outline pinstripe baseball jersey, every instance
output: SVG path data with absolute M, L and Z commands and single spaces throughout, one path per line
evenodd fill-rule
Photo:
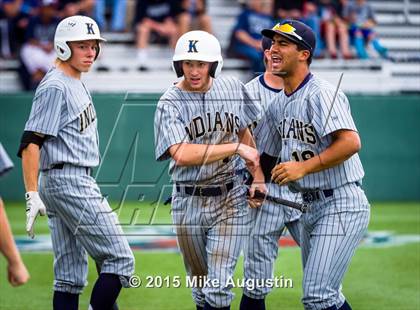
M 155 155 L 157 160 L 165 160 L 170 158 L 168 150 L 170 146 L 181 143 L 207 144 L 208 145 L 238 142 L 238 132 L 251 124 L 260 117 L 261 109 L 249 95 L 244 86 L 239 80 L 231 77 L 221 77 L 213 79 L 211 89 L 205 93 L 183 91 L 174 85 L 168 89 L 160 99 L 155 116 Z M 229 158 L 201 166 L 178 167 L 174 170 L 175 162 L 171 159 L 169 172 L 172 176 L 172 180 L 176 182 L 196 182 L 206 184 L 216 184 L 234 176 L 241 160 L 239 156 L 235 155 Z
M 155 153 L 157 161 L 171 158 L 169 172 L 176 183 L 204 184 L 208 185 L 233 184 L 233 188 L 222 194 L 206 197 L 189 195 L 178 190 L 176 185 L 173 189 L 172 212 L 173 221 L 177 229 L 177 240 L 183 256 L 186 269 L 189 276 L 204 276 L 221 284 L 209 287 L 192 287 L 194 303 L 203 308 L 205 301 L 215 308 L 228 307 L 233 299 L 231 287 L 226 281 L 232 276 L 242 245 L 247 211 L 246 192 L 242 177 L 238 175 L 242 161 L 240 157 L 234 156 L 212 163 L 188 167 L 176 166 L 167 149 L 175 144 L 184 143 L 209 145 L 239 142 L 238 133 L 260 118 L 261 107 L 252 100 L 241 81 L 234 78 L 220 77 L 212 81 L 211 88 L 205 93 L 183 91 L 176 86 L 171 86 L 159 101 L 155 115 Z
M 266 140 L 263 147 L 265 152 L 274 155 L 273 150 L 278 151 L 279 146 L 272 145 L 269 141 L 281 140 L 281 155 L 282 161 L 300 161 L 308 159 L 321 153 L 332 143 L 332 137 L 328 134 L 341 129 L 358 131 L 357 130 L 351 115 L 349 103 L 345 94 L 340 89 L 334 101 L 335 87 L 329 83 L 309 73 L 299 87 L 292 94 L 286 95 L 283 90 L 275 97 L 266 114 L 269 125 L 264 133 Z M 311 189 L 323 189 L 336 188 L 348 183 L 359 181 L 364 177 L 364 171 L 358 154 L 354 154 L 349 159 L 334 167 L 318 172 L 310 174 L 289 185 L 297 191 Z
M 279 248 L 278 241 L 286 227 L 299 245 L 300 237 L 300 225 L 298 221 L 302 213 L 294 209 L 276 204 L 266 200 L 260 208 L 249 209 L 250 231 L 244 247 L 244 275 L 245 279 L 252 281 L 258 280 L 273 279 L 274 275 L 273 270 L 275 261 L 277 257 Z M 269 87 L 265 82 L 264 75 L 260 75 L 245 85 L 252 97 L 258 98 L 263 111 L 265 112 L 262 118 L 255 126 L 253 132 L 257 147 L 260 153 L 265 140 L 264 133 L 271 124 L 266 121 L 267 115 L 267 111 L 272 101 L 281 90 Z M 266 183 L 268 192 L 271 196 L 278 197 L 292 201 L 301 201 L 300 195 L 290 191 L 287 186 L 282 186 L 272 183 Z M 256 299 L 263 299 L 272 289 L 272 287 L 262 285 L 251 288 L 244 286 L 244 295 Z M 271 154 L 279 155 L 281 150 L 281 142 L 278 137 L 274 137 L 275 139 L 267 142 L 272 148 Z
M 128 286 L 127 278 L 134 272 L 134 259 L 130 248 L 119 223 L 116 215 L 102 195 L 98 186 L 86 167 L 96 166 L 99 162 L 98 138 L 96 114 L 90 94 L 81 81 L 70 77 L 57 68 L 51 68 L 36 90 L 30 115 L 24 130 L 45 134 L 47 138 L 41 148 L 39 184 L 38 188 L 40 196 L 46 207 L 54 254 L 54 291 L 66 292 L 80 294 L 87 282 L 87 252 L 101 267 L 101 272 L 119 275 L 123 286 Z M 53 169 L 52 165 L 64 163 L 61 168 Z
M 259 122 L 254 122 L 253 127 L 253 133 L 258 150 L 262 153 L 263 151 L 263 141 L 265 141 L 264 133 L 268 130 L 263 128 L 271 124 L 266 122 L 267 112 L 271 103 L 278 93 L 280 93 L 281 89 L 276 89 L 267 85 L 264 79 L 263 73 L 246 84 L 246 87 L 253 99 L 257 97 L 263 112 L 263 116 Z M 300 199 L 299 195 L 293 193 L 285 186 L 278 186 L 277 184 L 269 183 L 266 186 L 271 196 L 276 197 L 280 197 L 287 200 L 296 201 Z M 280 155 L 281 149 L 281 139 L 276 136 L 271 140 L 266 142 L 269 148 L 268 154 L 277 156 Z M 300 212 L 292 210 L 287 210 L 293 215 L 292 218 L 297 218 L 300 216 Z
M 3 146 L 1 142 L 0 143 L 0 177 L 5 174 L 14 167 L 13 163 L 9 157 Z
M 44 134 L 48 137 L 45 141 L 41 150 L 40 169 L 45 170 L 58 163 L 69 163 L 76 166 L 93 167 L 99 164 L 99 145 L 97 126 L 96 112 L 89 92 L 82 81 L 70 77 L 66 75 L 60 70 L 53 67 L 46 75 L 37 89 L 34 97 L 32 107 L 29 118 L 25 126 L 25 131 L 31 131 Z
M 261 74 L 250 81 L 245 85 L 252 98 L 256 98 L 261 106 L 263 116 L 266 112 L 270 103 L 273 99 L 277 93 L 278 93 L 282 90 L 273 88 L 266 84 L 264 78 L 264 74 Z M 258 149 L 259 145 L 258 143 L 261 141 L 260 134 L 263 122 L 253 123 L 253 132 L 256 142 Z

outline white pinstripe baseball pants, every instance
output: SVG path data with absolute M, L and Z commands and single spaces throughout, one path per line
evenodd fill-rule
M 41 198 L 47 207 L 48 222 L 51 233 L 54 255 L 54 290 L 76 294 L 80 294 L 86 284 L 87 274 L 87 252 L 101 267 L 101 272 L 119 275 L 123 286 L 128 287 L 128 279 L 134 271 L 134 257 L 127 240 L 118 222 L 118 218 L 102 195 L 94 179 L 86 173 L 86 168 L 65 165 L 63 169 L 54 169 L 41 173 L 39 190 Z
M 357 184 L 353 183 L 336 188 L 332 197 L 319 200 L 313 203 L 309 212 L 302 215 L 301 220 L 302 225 L 301 236 L 301 247 L 304 272 L 303 281 L 303 296 L 302 301 L 306 310 L 321 310 L 336 305 L 338 309 L 343 303 L 345 298 L 340 289 L 342 281 L 355 251 L 367 229 L 370 215 L 370 206 L 363 191 Z
M 282 206 L 266 200 L 260 208 L 249 209 L 250 227 L 250 234 L 246 238 L 244 249 L 244 275 L 245 279 L 257 280 L 264 279 L 272 279 L 274 276 L 274 264 L 277 257 L 279 249 L 278 242 L 286 227 L 296 242 L 300 244 L 300 226 L 299 222 L 300 212 L 284 206 Z M 252 291 L 244 287 L 244 294 L 253 299 L 263 299 L 272 289 L 272 287 L 266 287 L 256 286 Z
M 219 286 L 192 287 L 192 296 L 197 305 L 203 307 L 206 301 L 213 307 L 219 308 L 229 306 L 234 296 L 227 282 L 233 275 L 234 269 L 241 251 L 246 230 L 247 210 L 246 189 L 241 182 L 237 182 L 232 190 L 226 195 L 211 197 L 190 196 L 177 193 L 175 188 L 172 204 L 172 214 L 173 222 L 176 226 L 178 244 L 182 253 L 188 276 L 206 277 L 210 280 L 217 279 Z

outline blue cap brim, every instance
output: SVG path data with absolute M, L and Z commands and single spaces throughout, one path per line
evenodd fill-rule
M 263 29 L 261 32 L 262 35 L 271 39 L 273 39 L 276 34 L 279 35 L 280 35 L 286 38 L 294 43 L 307 49 L 312 53 L 313 52 L 311 47 L 305 41 L 297 39 L 297 38 L 289 34 L 278 30 L 268 29 Z

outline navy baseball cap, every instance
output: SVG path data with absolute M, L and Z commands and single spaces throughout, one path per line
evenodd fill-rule
M 272 29 L 264 29 L 261 31 L 262 35 L 268 38 L 272 39 L 277 34 L 285 37 L 296 44 L 309 50 L 312 55 L 314 51 L 316 44 L 316 39 L 315 34 L 311 28 L 305 24 L 299 21 L 295 20 L 285 20 L 275 25 Z

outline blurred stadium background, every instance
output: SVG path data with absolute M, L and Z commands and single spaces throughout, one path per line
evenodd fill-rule
M 420 114 L 420 0 L 393 1 L 389 0 L 368 0 L 369 4 L 373 7 L 378 24 L 375 28 L 384 46 L 388 47 L 388 59 L 382 59 L 373 50 L 369 50 L 370 59 L 316 59 L 311 66 L 311 71 L 337 85 L 340 74 L 344 74 L 341 87 L 349 97 L 353 114 L 362 137 L 363 147 L 361 154 L 366 171 L 365 186 L 371 200 L 420 200 L 420 143 L 415 125 Z M 102 47 L 102 54 L 92 70 L 82 78 L 93 94 L 99 117 L 99 130 L 101 137 L 102 167 L 97 173 L 98 181 L 104 183 L 117 182 L 123 167 L 129 169 L 135 155 L 135 165 L 131 181 L 146 186 L 154 183 L 169 184 L 165 164 L 154 162 L 154 153 L 152 125 L 155 104 L 164 90 L 176 80 L 171 68 L 172 49 L 166 45 L 153 44 L 149 47 L 148 72 L 139 71 L 136 56 L 135 37 L 133 31 L 121 32 L 106 32 L 102 34 L 109 41 Z M 29 112 L 33 92 L 24 92 L 19 77 L 19 59 L 5 59 L 0 60 L 1 141 L 12 156 L 16 151 L 23 126 Z M 241 13 L 243 4 L 235 0 L 212 0 L 207 3 L 207 9 L 213 30 L 226 53 L 237 16 Z M 236 76 L 245 83 L 253 77 L 247 60 L 225 56 L 223 74 Z M 7 199 L 21 199 L 23 191 L 18 160 L 13 156 L 17 168 L 5 179 L 1 180 L 0 184 L 13 183 L 1 195 Z M 156 190 L 148 190 L 153 194 L 145 200 L 156 200 Z

